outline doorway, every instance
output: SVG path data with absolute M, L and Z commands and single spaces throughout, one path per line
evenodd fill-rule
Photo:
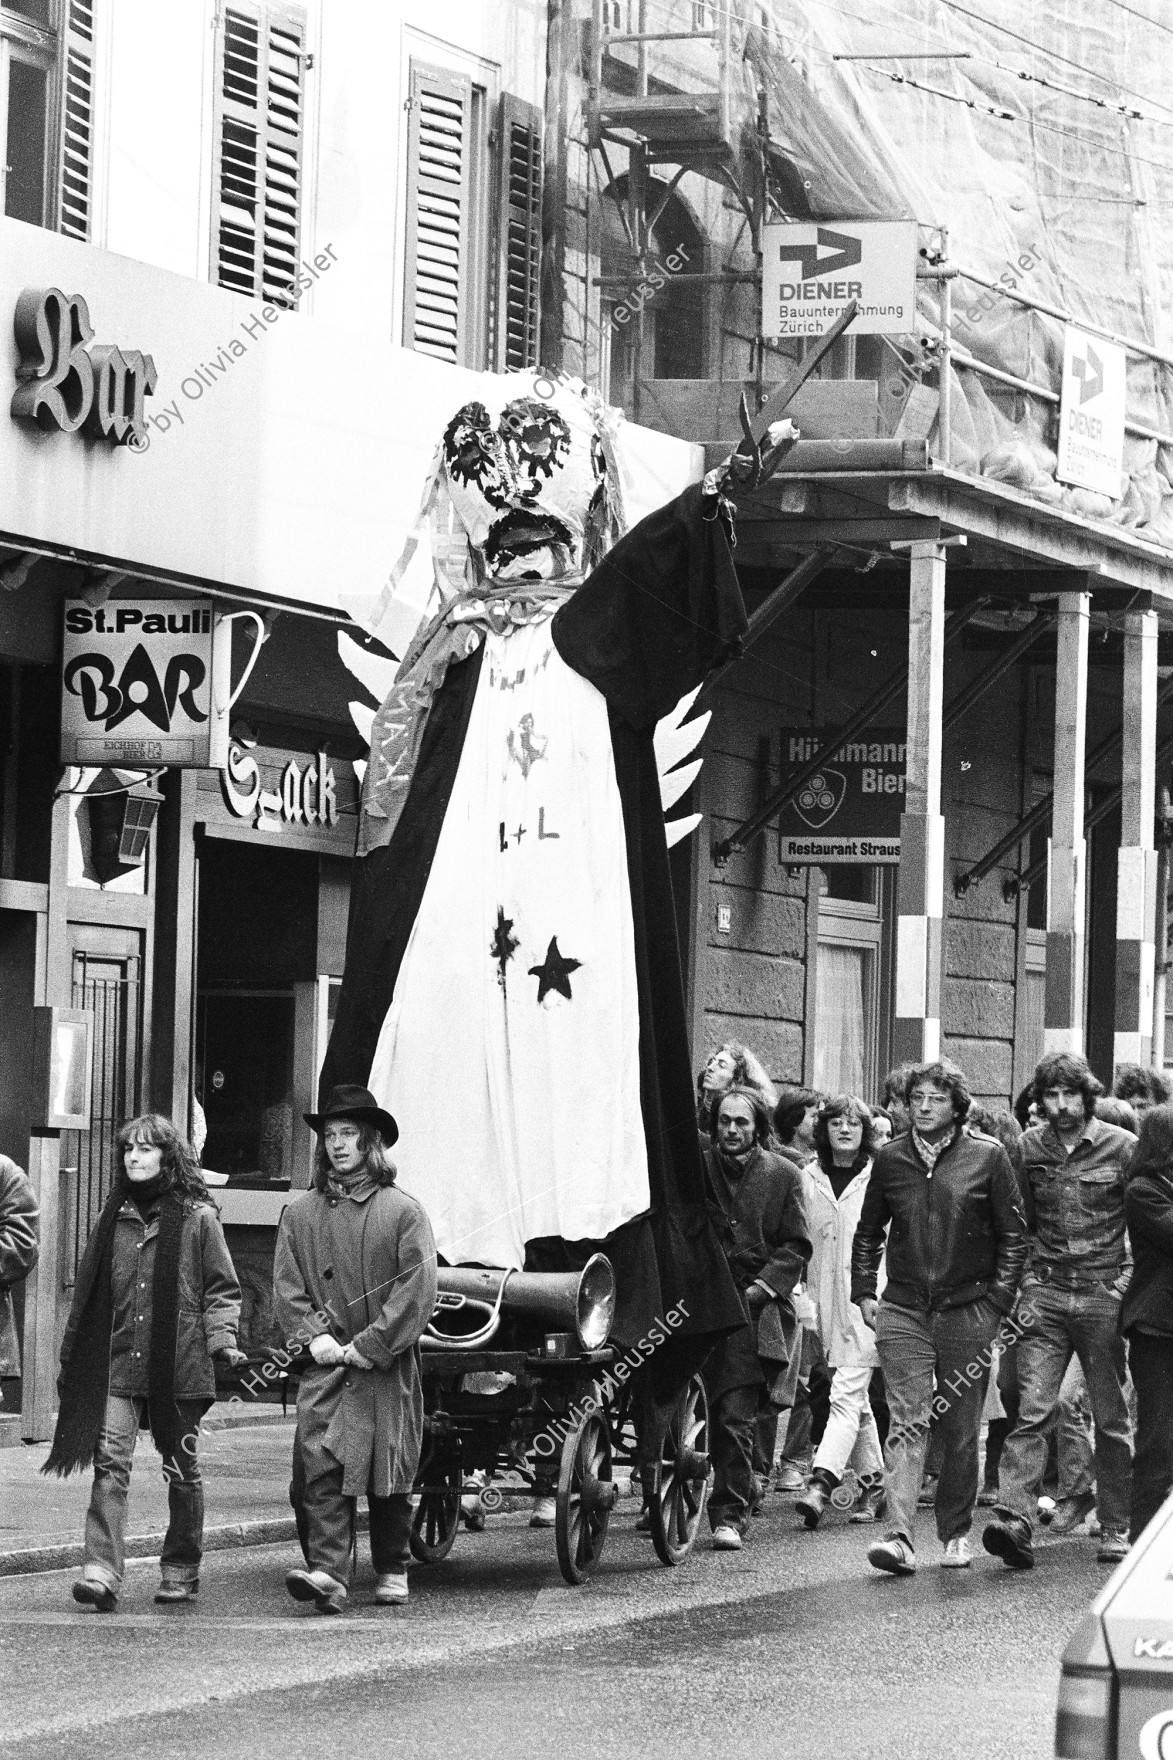
M 93 1081 L 90 1131 L 62 1133 L 61 1174 L 65 1208 L 65 1248 L 62 1259 L 62 1285 L 71 1290 L 85 1245 L 113 1183 L 117 1162 L 116 1135 L 122 1123 L 138 1114 L 141 1105 L 142 937 L 138 930 L 88 924 L 70 924 L 69 939 L 72 972 L 71 1007 L 88 1011 L 93 1018 Z

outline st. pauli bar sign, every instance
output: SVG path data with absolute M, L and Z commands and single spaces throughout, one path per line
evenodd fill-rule
M 261 617 L 253 611 L 219 612 L 209 600 L 110 599 L 94 606 L 85 600 L 65 600 L 62 666 L 61 763 L 72 766 L 117 765 L 216 769 L 228 761 L 229 714 L 251 674 L 266 635 Z M 232 625 L 242 619 L 253 625 L 253 648 L 232 689 Z
M 825 747 L 829 761 L 807 780 L 797 796 L 779 814 L 779 860 L 789 865 L 895 864 L 900 858 L 900 818 L 904 810 L 906 731 L 903 727 L 869 728 L 866 733 L 835 750 L 836 728 L 782 728 L 780 784 L 797 775 Z

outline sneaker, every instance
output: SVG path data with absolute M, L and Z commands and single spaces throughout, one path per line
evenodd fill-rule
M 742 1549 L 743 1543 L 741 1535 L 738 1530 L 730 1525 L 726 1524 L 714 1528 L 712 1540 L 712 1550 L 723 1552 L 734 1552 Z
M 917 1569 L 915 1555 L 911 1545 L 897 1537 L 890 1537 L 869 1547 L 867 1555 L 868 1562 L 874 1569 L 896 1575 L 913 1575 Z
M 938 1475 L 928 1475 L 923 1480 L 917 1501 L 918 1507 L 931 1508 L 935 1507 L 935 1503 Z
M 395 1605 L 405 1603 L 409 1595 L 407 1574 L 405 1570 L 398 1572 L 386 1572 L 377 1575 L 374 1602 L 378 1605 Z
M 344 1611 L 347 1599 L 347 1589 L 323 1571 L 295 1569 L 287 1572 L 285 1582 L 288 1593 L 298 1602 L 314 1602 L 318 1612 L 325 1615 L 338 1615 Z
M 633 1527 L 637 1533 L 651 1536 L 651 1516 L 650 1507 L 644 1506 Z
M 170 1580 L 164 1579 L 155 1594 L 154 1599 L 158 1604 L 179 1603 L 194 1600 L 198 1593 L 199 1587 L 199 1579 L 181 1580 Z
M 877 1477 L 873 1482 L 862 1478 L 857 1499 L 849 1517 L 849 1522 L 857 1525 L 873 1523 L 882 1519 L 886 1508 L 886 1499 L 882 1477 Z
M 533 1504 L 533 1508 L 529 1523 L 530 1529 L 550 1529 L 556 1525 L 556 1501 L 554 1497 L 535 1497 Z
M 978 1495 L 977 1501 L 978 1507 L 993 1507 L 997 1505 L 999 1497 L 999 1488 L 996 1482 L 992 1485 L 983 1486 Z
M 1117 1564 L 1127 1556 L 1130 1548 L 1129 1534 L 1121 1531 L 1104 1530 L 1101 1535 L 1097 1555 L 1097 1561 L 1103 1563 Z
M 774 1489 L 777 1493 L 786 1494 L 802 1493 L 806 1486 L 806 1478 L 801 1469 L 794 1463 L 782 1462 L 777 1469 L 774 1481 Z
M 972 1548 L 967 1535 L 956 1535 L 946 1544 L 945 1551 L 941 1561 L 942 1568 L 969 1568 L 972 1560 Z
M 1095 1507 L 1095 1493 L 1090 1491 L 1059 1499 L 1050 1523 L 1050 1534 L 1058 1536 L 1068 1534 L 1080 1525 Z
M 801 1497 L 797 1499 L 794 1506 L 795 1510 L 802 1518 L 807 1529 L 812 1531 L 816 1529 L 829 1500 L 832 1487 L 817 1472 L 812 1477 L 810 1484 Z
M 1030 1526 L 1023 1518 L 1007 1515 L 985 1526 L 982 1537 L 983 1548 L 988 1552 L 1001 1558 L 1009 1568 L 1028 1569 L 1033 1567 L 1034 1559 Z
M 1037 1501 L 1037 1519 L 1041 1525 L 1050 1526 L 1057 1509 L 1057 1504 L 1056 1500 L 1047 1495 L 1040 1495 Z
M 91 1606 L 99 1613 L 111 1613 L 115 1611 L 118 1598 L 116 1592 L 103 1583 L 95 1579 L 84 1578 L 75 1582 L 72 1587 L 73 1600 L 84 1606 Z

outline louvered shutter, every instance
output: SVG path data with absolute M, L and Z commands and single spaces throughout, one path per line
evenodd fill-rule
M 467 364 L 472 301 L 469 274 L 471 230 L 472 83 L 464 76 L 413 61 L 411 65 L 404 315 L 404 344 L 454 364 Z
M 496 315 L 496 366 L 498 371 L 532 366 L 538 363 L 541 230 L 542 119 L 540 110 L 509 93 L 501 98 L 499 204 L 497 237 L 499 258 Z
M 298 271 L 305 110 L 306 20 L 301 10 L 251 5 L 234 0 L 222 14 L 217 90 L 217 154 L 215 171 L 214 262 L 217 284 L 279 306 L 293 306 L 298 298 L 294 283 Z
M 60 128 L 58 190 L 58 227 L 61 232 L 79 240 L 89 240 L 92 233 L 93 125 L 93 58 L 94 0 L 67 0 L 62 22 Z

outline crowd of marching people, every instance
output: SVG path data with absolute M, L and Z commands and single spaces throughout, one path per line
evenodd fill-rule
M 988 1508 L 980 1544 L 1012 1570 L 1030 1569 L 1039 1525 L 1058 1535 L 1086 1528 L 1104 1564 L 1121 1560 L 1173 1487 L 1173 1108 L 1169 1081 L 1159 1070 L 1120 1066 L 1111 1096 L 1078 1054 L 1045 1055 L 1011 1112 L 974 1103 L 963 1071 L 946 1059 L 893 1069 L 878 1103 L 796 1087 L 777 1090 L 749 1048 L 728 1042 L 712 1052 L 698 1081 L 698 1119 L 712 1202 L 725 1221 L 728 1258 L 747 1300 L 747 1328 L 721 1351 L 722 1373 L 710 1388 L 714 1485 L 709 1508 L 715 1551 L 738 1551 L 772 1488 L 792 1498 L 799 1521 L 816 1531 L 829 1505 L 884 1530 L 866 1554 L 874 1569 L 904 1577 L 917 1569 L 917 1506 L 932 1507 L 945 1568 L 969 1566 L 976 1508 Z
M 976 1509 L 985 1509 L 980 1544 L 1013 1571 L 1032 1567 L 1038 1530 L 1088 1532 L 1103 1563 L 1120 1561 L 1173 1488 L 1173 1102 L 1161 1071 L 1121 1066 L 1109 1096 L 1080 1055 L 1047 1054 L 1011 1112 L 975 1104 L 962 1070 L 944 1058 L 891 1071 L 879 1100 L 775 1085 L 747 1046 L 729 1042 L 714 1049 L 697 1082 L 697 1117 L 709 1208 L 744 1303 L 744 1325 L 722 1338 L 705 1363 L 712 1484 L 708 1508 L 714 1551 L 739 1551 L 773 1490 L 791 1498 L 798 1522 L 815 1533 L 830 1507 L 881 1531 L 866 1553 L 873 1569 L 903 1577 L 917 1570 L 918 1508 L 932 1507 L 944 1567 L 969 1566 Z M 365 1088 L 341 1085 L 309 1121 L 320 1137 L 313 1188 L 282 1217 L 274 1276 L 275 1315 L 301 1360 L 292 1495 L 305 1562 L 286 1576 L 288 1593 L 328 1614 L 345 1607 L 353 1566 L 356 1499 L 367 1496 L 378 1604 L 402 1604 L 424 1415 L 418 1343 L 436 1302 L 436 1251 L 424 1209 L 395 1185 L 396 1123 Z M 163 1461 L 171 1508 L 157 1600 L 188 1602 L 198 1593 L 203 1521 L 198 1428 L 216 1393 L 216 1366 L 239 1368 L 240 1286 L 193 1148 L 166 1118 L 146 1114 L 121 1128 L 118 1176 L 82 1259 L 62 1350 L 58 1421 L 46 1471 L 94 1470 L 77 1600 L 105 1613 L 117 1606 L 125 1562 L 124 1527 L 136 1435 L 147 1426 Z M 0 1347 L 12 1354 L 9 1286 L 36 1261 L 36 1203 L 20 1169 L 0 1159 Z

